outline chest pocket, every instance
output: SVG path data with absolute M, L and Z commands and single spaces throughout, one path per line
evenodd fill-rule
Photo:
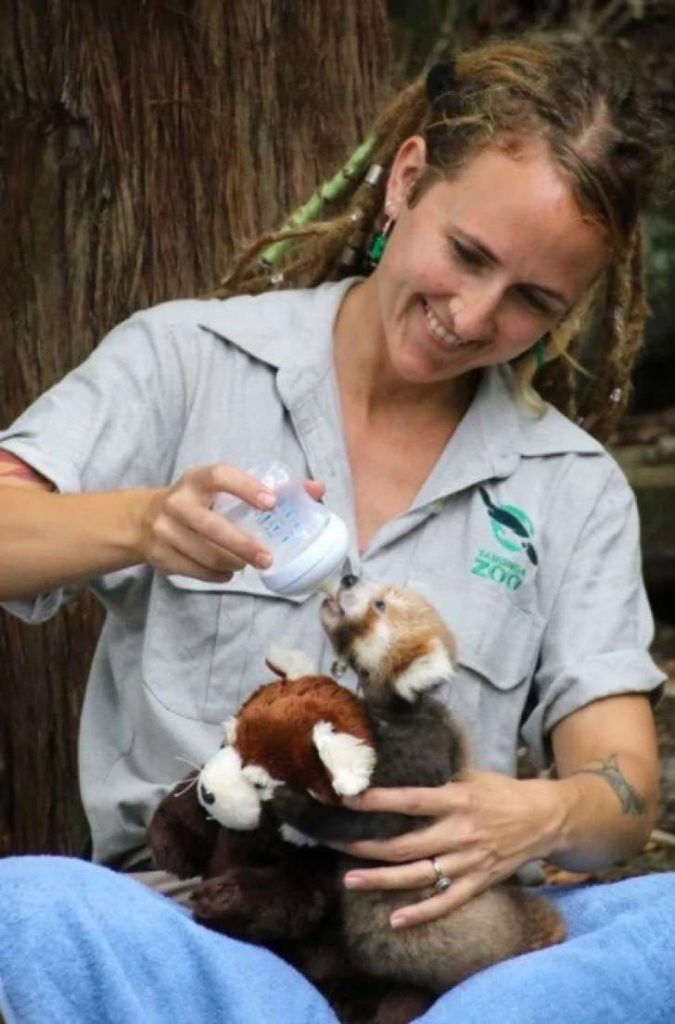
M 448 588 L 447 577 L 411 573 L 409 584 L 433 603 L 456 636 L 458 647 L 457 674 L 450 691 L 449 706 L 470 734 L 472 759 L 477 767 L 513 773 L 516 765 L 519 727 L 537 660 L 542 624 L 534 611 L 515 602 L 512 595 L 503 588 L 493 587 L 481 580 L 471 580 L 461 588 Z
M 221 722 L 238 707 L 251 689 L 267 678 L 264 660 L 270 639 L 284 637 L 287 616 L 299 610 L 292 606 L 306 602 L 307 598 L 277 598 L 266 589 L 255 572 L 248 566 L 225 584 L 209 583 L 186 577 L 156 575 L 150 599 L 142 665 L 144 685 L 165 708 L 181 716 L 204 721 Z

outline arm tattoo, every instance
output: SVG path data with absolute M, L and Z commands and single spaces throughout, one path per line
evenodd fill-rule
M 616 755 L 610 755 L 607 759 L 592 763 L 571 773 L 572 775 L 581 774 L 595 774 L 605 779 L 616 793 L 620 800 L 622 811 L 625 815 L 636 816 L 642 815 L 646 812 L 647 806 L 646 801 L 641 795 L 628 781 L 619 768 Z

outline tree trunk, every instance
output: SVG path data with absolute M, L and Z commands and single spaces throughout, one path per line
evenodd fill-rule
M 84 358 L 103 334 L 131 311 L 162 300 L 205 292 L 223 273 L 233 249 L 298 205 L 364 135 L 378 105 L 390 66 L 385 0 L 171 0 L 44 0 L 39 4 L 5 1 L 0 17 L 1 101 L 0 140 L 3 240 L 0 263 L 0 422 L 7 423 L 38 394 Z M 76 789 L 76 730 L 83 688 L 101 614 L 86 595 L 45 627 L 24 627 L 3 614 L 0 621 L 0 852 L 85 852 L 88 836 Z

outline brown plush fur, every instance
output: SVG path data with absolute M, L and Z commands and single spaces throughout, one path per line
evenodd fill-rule
M 350 734 L 372 746 L 372 732 L 361 700 L 329 677 L 319 676 L 306 676 L 299 679 L 271 682 L 257 689 L 243 705 L 237 715 L 236 747 L 244 764 L 262 765 L 273 778 L 283 780 L 299 791 L 311 791 L 327 802 L 336 803 L 337 798 L 313 742 L 313 727 L 321 720 L 331 721 L 337 732 Z

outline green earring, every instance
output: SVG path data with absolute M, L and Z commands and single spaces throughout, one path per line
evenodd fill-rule
M 376 232 L 366 253 L 366 260 L 369 266 L 374 269 L 378 264 L 386 247 L 387 243 L 395 222 L 391 216 L 387 218 L 382 228 Z
M 533 353 L 535 358 L 536 368 L 536 372 L 546 364 L 546 350 L 544 342 L 540 340 L 533 347 Z

